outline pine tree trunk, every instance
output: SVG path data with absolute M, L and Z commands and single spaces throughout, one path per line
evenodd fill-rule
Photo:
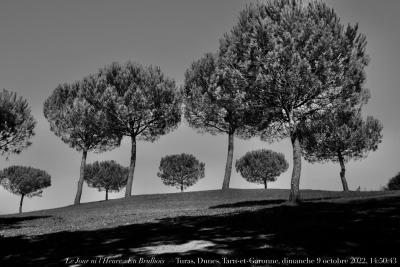
M 231 174 L 233 157 L 234 143 L 234 132 L 230 132 L 228 136 L 228 151 L 226 165 L 224 178 L 222 188 L 222 190 L 230 189 L 229 188 Z
M 75 205 L 79 204 L 81 199 L 82 191 L 84 180 L 85 164 L 86 166 L 87 151 L 83 151 L 82 156 L 80 170 L 80 174 L 77 186 L 77 190 L 74 202 L 74 206 Z
M 106 189 L 106 193 L 105 198 L 106 202 L 108 199 L 108 189 Z
M 290 192 L 289 201 L 293 203 L 298 203 L 300 200 L 300 192 L 299 188 L 301 169 L 301 150 L 300 146 L 299 137 L 295 133 L 291 138 L 293 150 L 293 168 L 291 182 L 291 188 Z
M 267 180 L 264 180 L 264 186 L 266 190 L 267 188 Z
M 338 155 L 339 161 L 341 167 L 340 176 L 342 184 L 343 190 L 344 191 L 346 192 L 349 191 L 348 185 L 347 182 L 345 175 L 345 168 L 344 159 L 341 153 L 339 151 Z
M 23 201 L 25 195 L 23 193 L 21 196 L 19 208 L 19 213 L 22 213 L 22 209 Z
M 133 182 L 133 178 L 135 169 L 136 155 L 136 136 L 131 136 L 131 155 L 130 164 L 127 182 L 125 194 L 125 198 L 127 198 L 131 196 L 132 186 Z

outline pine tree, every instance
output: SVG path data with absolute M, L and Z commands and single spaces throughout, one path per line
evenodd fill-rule
M 345 174 L 345 163 L 352 159 L 358 160 L 366 157 L 369 151 L 374 151 L 378 148 L 378 144 L 382 141 L 382 136 L 381 132 L 383 127 L 379 121 L 369 115 L 364 121 L 361 115 L 361 109 L 356 110 L 341 108 L 325 114 L 322 119 L 310 123 L 304 131 L 302 141 L 303 154 L 308 162 L 321 162 L 328 161 L 339 162 L 341 168 L 340 175 L 343 191 L 349 190 Z
M 106 191 L 105 200 L 108 200 L 108 192 L 119 192 L 121 188 L 125 187 L 127 183 L 129 168 L 123 167 L 114 161 L 112 160 L 110 161 L 105 161 L 99 162 L 97 161 L 91 164 L 87 164 L 85 168 L 85 174 L 84 179 L 89 187 L 93 187 L 98 189 L 100 191 Z
M 288 169 L 288 164 L 283 154 L 279 153 L 269 150 L 262 149 L 249 152 L 247 152 L 244 156 L 237 160 L 235 165 L 237 170 L 248 182 L 264 184 L 265 189 L 267 189 L 267 183 L 276 181 L 277 177 Z
M 19 166 L 11 166 L 0 172 L 0 179 L 2 184 L 5 189 L 14 194 L 21 196 L 19 208 L 19 213 L 22 213 L 22 208 L 24 197 L 28 197 L 41 196 L 44 188 L 51 186 L 51 178 L 49 174 L 43 170 L 37 169 L 31 167 Z
M 197 160 L 193 155 L 183 153 L 176 155 L 170 155 L 166 156 L 161 159 L 159 169 L 161 171 L 157 174 L 162 180 L 165 185 L 172 186 L 179 188 L 183 192 L 186 188 L 195 184 L 199 179 L 204 178 L 204 172 L 205 164 Z
M 221 40 L 221 55 L 237 73 L 241 73 L 249 85 L 243 90 L 252 107 L 264 108 L 265 117 L 259 121 L 271 120 L 267 127 L 261 131 L 261 139 L 268 141 L 273 141 L 285 138 L 290 138 L 293 149 L 293 167 L 289 200 L 297 203 L 300 199 L 301 149 L 300 142 L 302 137 L 300 129 L 310 121 L 317 120 L 326 112 L 333 109 L 343 101 L 353 104 L 357 102 L 364 88 L 365 73 L 364 69 L 368 62 L 368 57 L 365 52 L 366 40 L 365 36 L 358 33 L 358 25 L 343 27 L 336 13 L 324 3 L 315 1 L 305 3 L 293 0 L 259 2 L 257 5 L 251 5 L 241 12 L 239 21 L 232 31 Z
M 228 189 L 230 181 L 233 158 L 234 144 L 234 135 L 243 139 L 249 139 L 254 133 L 253 128 L 247 126 L 244 122 L 247 118 L 254 116 L 255 110 L 250 110 L 246 105 L 242 88 L 247 86 L 245 80 L 232 69 L 227 66 L 218 56 L 208 53 L 202 58 L 192 64 L 185 74 L 185 81 L 183 90 L 185 107 L 184 115 L 190 126 L 202 133 L 206 132 L 212 134 L 228 134 L 228 150 L 222 189 Z
M 97 90 L 98 82 L 96 76 L 88 76 L 82 81 L 78 81 L 71 84 L 61 84 L 55 89 L 50 97 L 44 102 L 44 114 L 50 125 L 50 130 L 64 142 L 74 149 L 82 153 L 80 172 L 74 204 L 79 204 L 81 199 L 87 154 L 90 150 L 99 153 L 105 151 L 111 150 L 120 145 L 121 137 L 110 131 L 108 118 L 104 112 L 96 108 L 85 98 L 81 96 L 84 92 L 88 93 Z
M 388 183 L 386 189 L 389 190 L 400 190 L 400 173 L 398 173 L 395 177 L 391 178 Z
M 125 193 L 125 197 L 131 196 L 132 186 L 136 160 L 136 143 L 140 140 L 152 142 L 156 141 L 159 137 L 168 133 L 176 129 L 180 122 L 181 118 L 181 98 L 180 93 L 177 89 L 174 81 L 164 75 L 159 67 L 143 67 L 142 65 L 132 62 L 128 62 L 123 65 L 114 63 L 101 69 L 98 75 L 101 82 L 96 91 L 85 92 L 85 97 L 98 109 L 104 111 L 107 115 L 107 121 L 111 121 L 111 129 L 116 135 L 129 137 L 131 140 L 131 155 L 128 179 Z

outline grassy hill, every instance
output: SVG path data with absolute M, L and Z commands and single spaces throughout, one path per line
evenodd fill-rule
M 171 263 L 176 263 L 178 257 L 184 260 L 203 259 L 214 265 L 221 263 L 223 257 L 234 259 L 255 257 L 259 259 L 283 259 L 283 257 L 305 257 L 393 256 L 398 255 L 396 247 L 400 247 L 400 192 L 341 192 L 306 190 L 301 191 L 305 202 L 297 206 L 286 205 L 288 190 L 271 189 L 267 190 L 246 190 L 233 189 L 226 191 L 210 191 L 134 196 L 130 198 L 96 202 L 54 209 L 31 212 L 20 215 L 0 216 L 1 251 L 0 263 L 6 264 L 39 265 L 66 265 L 66 258 L 73 259 L 104 260 L 108 257 L 115 260 L 138 260 L 142 258 L 153 264 L 160 260 Z M 79 265 L 83 262 L 69 262 L 73 265 Z

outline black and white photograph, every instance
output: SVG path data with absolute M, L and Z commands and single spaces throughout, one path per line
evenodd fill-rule
M 400 266 L 400 27 L 400 0 L 54 0 L 0 0 L 0 266 L 349 266 Z

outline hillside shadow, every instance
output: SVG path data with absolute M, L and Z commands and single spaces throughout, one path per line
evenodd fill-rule
M 400 196 L 385 199 L 361 200 L 341 204 L 329 202 L 307 202 L 297 206 L 288 206 L 284 205 L 244 212 L 210 216 L 185 216 L 162 219 L 153 223 L 135 224 L 108 229 L 89 231 L 61 232 L 31 237 L 24 236 L 1 238 L 0 244 L 2 248 L 0 261 L 6 265 L 65 266 L 66 258 L 90 259 L 107 256 L 122 259 L 146 257 L 149 261 L 153 255 L 156 260 L 163 260 L 167 263 L 176 263 L 176 257 L 183 259 L 194 259 L 198 257 L 209 260 L 215 259 L 221 261 L 222 257 L 233 259 L 256 257 L 261 259 L 291 257 L 325 257 L 342 258 L 358 256 L 397 256 L 400 245 Z
M 265 206 L 281 204 L 287 202 L 287 199 L 268 199 L 266 200 L 245 201 L 244 201 L 233 203 L 216 205 L 214 206 L 210 206 L 209 209 L 230 208 L 248 207 L 257 206 Z M 323 201 L 337 199 L 341 198 L 339 197 L 321 197 L 319 198 L 310 198 L 302 200 L 302 203 L 318 201 Z
M 22 216 L 20 217 L 0 217 L 0 230 L 12 229 L 16 229 L 21 227 L 21 223 L 22 224 L 26 221 L 28 221 L 46 218 L 50 217 L 52 216 Z
M 268 200 L 250 201 L 245 201 L 229 204 L 223 204 L 209 207 L 210 209 L 227 208 L 243 207 L 260 206 L 265 206 L 269 205 L 280 204 L 288 201 L 285 199 L 270 199 L 272 200 Z

